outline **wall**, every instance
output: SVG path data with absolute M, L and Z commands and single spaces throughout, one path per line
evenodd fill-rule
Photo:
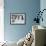
M 32 24 L 36 24 L 33 22 L 34 17 L 38 16 L 36 15 L 36 11 L 37 13 L 40 9 L 40 0 L 4 0 L 4 39 L 8 41 L 17 41 L 21 38 L 25 36 L 30 30 L 31 32 L 32 26 Z M 11 12 L 18 13 L 26 13 L 26 24 L 24 25 L 11 25 L 10 22 L 10 13 L 13 13 Z
M 4 7 L 3 9 L 4 5 L 4 1 L 3 3 L 4 0 L 0 0 L 0 42 L 3 42 L 4 40 Z
M 41 20 L 40 25 L 41 25 L 46 27 L 46 10 L 43 12 L 42 18 L 43 16 L 43 23 Z M 41 0 L 40 3 L 40 7 L 41 11 L 44 9 L 46 9 L 46 4 L 46 0 Z

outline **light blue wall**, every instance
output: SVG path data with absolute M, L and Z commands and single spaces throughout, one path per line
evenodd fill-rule
M 43 12 L 42 18 L 43 16 L 43 23 L 41 20 L 40 25 L 41 25 L 46 27 L 46 10 Z M 43 11 L 41 10 L 46 9 L 46 4 L 46 0 L 41 0 L 40 3 L 40 10 Z
M 34 17 L 38 16 L 36 14 L 36 12 L 38 12 L 40 8 L 40 0 L 4 0 L 4 6 L 5 4 L 4 11 L 4 21 L 5 19 L 4 24 L 4 30 L 5 40 L 10 41 L 17 41 L 21 38 L 25 36 L 31 29 L 32 28 L 32 24 L 34 24 L 33 21 Z M 10 14 L 11 12 L 18 13 L 26 13 L 26 25 L 10 25 Z

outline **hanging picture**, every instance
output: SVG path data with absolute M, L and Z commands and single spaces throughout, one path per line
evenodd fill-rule
M 26 22 L 26 14 L 24 13 L 10 13 L 10 24 L 25 24 Z

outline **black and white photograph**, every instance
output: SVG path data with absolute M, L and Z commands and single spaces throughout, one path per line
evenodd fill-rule
M 25 18 L 26 20 L 25 13 L 11 13 L 10 16 L 10 24 L 25 24 L 25 20 L 26 22 Z

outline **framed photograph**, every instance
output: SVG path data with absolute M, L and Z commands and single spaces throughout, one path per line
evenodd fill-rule
M 26 14 L 24 13 L 10 13 L 10 24 L 26 24 Z

